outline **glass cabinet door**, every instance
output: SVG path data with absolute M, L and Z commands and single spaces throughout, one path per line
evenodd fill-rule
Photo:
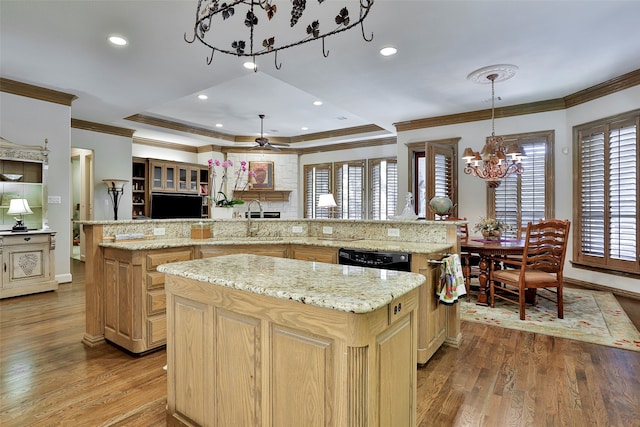
M 169 167 L 167 166 L 165 170 L 165 189 L 168 190 L 175 190 L 176 186 L 175 177 L 176 169 L 173 167 Z
M 188 177 L 188 172 L 186 168 L 184 167 L 179 167 L 178 170 L 178 189 L 181 191 L 187 191 L 188 185 L 187 179 Z
M 193 192 L 198 192 L 199 188 L 198 186 L 199 182 L 198 183 L 199 170 L 197 169 L 190 169 L 189 190 Z

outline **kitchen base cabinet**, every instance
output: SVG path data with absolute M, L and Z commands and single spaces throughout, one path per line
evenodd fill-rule
M 418 254 L 412 255 L 412 272 L 421 274 L 425 276 L 427 280 L 424 286 L 420 287 L 420 307 L 418 311 L 418 364 L 425 364 L 431 357 L 441 346 L 447 338 L 447 315 L 455 316 L 458 309 L 458 305 L 448 306 L 438 301 L 436 293 L 436 287 L 439 283 L 440 277 L 440 264 L 429 263 L 429 259 L 441 260 L 442 256 Z
M 168 334 L 167 358 L 168 366 L 167 425 L 172 426 L 414 426 L 416 422 L 416 356 L 418 288 L 374 311 L 360 314 L 329 309 L 247 292 L 167 274 Z
M 54 290 L 58 290 L 58 283 L 55 279 L 54 259 L 55 239 L 55 232 L 26 232 L 19 233 L 0 234 L 0 251 L 2 255 L 3 268 L 0 292 L 0 298 L 4 298 Z
M 134 353 L 141 353 L 166 345 L 166 297 L 164 287 L 164 274 L 156 271 L 158 265 L 171 262 L 184 261 L 193 259 L 193 249 L 189 247 L 183 248 L 133 251 L 109 248 L 104 249 L 103 269 L 104 273 L 104 313 L 105 317 L 104 338 Z
M 287 258 L 289 251 L 289 245 L 283 244 L 268 244 L 264 245 L 256 244 L 240 244 L 236 245 L 228 245 L 214 246 L 204 245 L 199 248 L 199 258 L 205 258 L 233 254 L 238 254 L 243 253 L 248 254 L 277 257 L 282 258 Z
M 290 258 L 301 260 L 322 262 L 335 264 L 338 262 L 337 257 L 337 248 L 319 247 L 300 245 L 291 245 L 290 250 Z

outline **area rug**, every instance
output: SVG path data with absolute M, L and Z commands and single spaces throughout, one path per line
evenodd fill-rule
M 547 335 L 577 340 L 640 352 L 640 334 L 621 307 L 612 293 L 592 291 L 564 288 L 564 319 L 557 319 L 557 308 L 554 294 L 547 294 L 553 301 L 538 296 L 535 306 L 527 305 L 525 320 L 519 320 L 518 306 L 496 299 L 495 308 L 476 305 L 473 296 L 471 302 L 461 301 L 460 311 L 462 320 Z M 540 295 L 545 295 L 546 290 L 539 290 Z

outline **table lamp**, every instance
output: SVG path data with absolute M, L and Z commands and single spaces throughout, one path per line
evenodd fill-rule
M 33 212 L 30 208 L 27 199 L 20 199 L 16 198 L 11 200 L 9 208 L 7 212 L 8 215 L 19 215 L 15 218 L 17 223 L 13 226 L 12 231 L 16 232 L 23 231 L 27 231 L 27 226 L 23 222 L 23 216 L 26 214 L 33 214 Z
M 330 218 L 334 218 L 333 212 L 333 208 L 337 207 L 336 201 L 335 200 L 333 194 L 329 193 L 327 194 L 323 194 L 319 196 L 319 199 L 317 207 L 320 208 L 326 208 L 328 209 Z

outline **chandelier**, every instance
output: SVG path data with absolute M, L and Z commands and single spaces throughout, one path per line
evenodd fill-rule
M 212 51 L 206 62 L 211 65 L 215 52 L 251 58 L 253 70 L 257 72 L 256 57 L 274 52 L 275 68 L 279 70 L 282 64 L 277 62 L 278 51 L 320 39 L 322 43 L 323 57 L 327 57 L 329 53 L 325 48 L 325 38 L 343 32 L 360 25 L 363 39 L 369 43 L 373 37 L 373 33 L 368 39 L 365 35 L 363 23 L 375 0 L 360 0 L 356 2 L 343 1 L 348 5 L 359 4 L 359 19 L 353 19 L 347 6 L 336 6 L 336 1 L 317 0 L 317 6 L 315 0 L 291 0 L 277 4 L 276 0 L 237 0 L 233 1 L 207 0 L 198 0 L 193 37 L 188 40 L 186 32 L 184 38 L 186 42 L 192 43 L 198 40 Z M 322 16 L 309 19 L 302 19 L 306 9 L 308 13 L 313 6 L 312 12 Z M 288 5 L 292 5 L 289 14 L 285 16 L 283 8 Z M 288 25 L 292 30 L 285 35 L 283 29 Z M 326 30 L 331 24 L 331 18 L 335 23 L 336 27 Z M 279 28 L 280 35 L 276 36 L 275 31 Z
M 494 188 L 499 186 L 502 179 L 514 174 L 522 174 L 524 170 L 522 164 L 522 159 L 526 157 L 524 150 L 517 144 L 510 144 L 506 146 L 502 137 L 495 135 L 494 121 L 495 117 L 495 91 L 494 86 L 497 79 L 504 80 L 513 76 L 517 67 L 509 65 L 502 65 L 498 66 L 486 67 L 469 74 L 468 79 L 479 81 L 482 76 L 491 82 L 492 93 L 491 100 L 491 120 L 492 132 L 481 151 L 475 153 L 469 146 L 465 149 L 462 157 L 466 162 L 464 172 L 485 180 L 488 186 Z

